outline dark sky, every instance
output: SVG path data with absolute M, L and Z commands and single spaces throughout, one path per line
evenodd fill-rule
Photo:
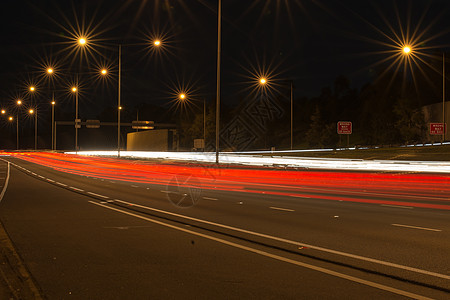
M 177 89 L 188 89 L 192 98 L 214 100 L 216 84 L 217 34 L 217 0 L 79 0 L 75 1 L 59 0 L 2 0 L 1 19 L 2 34 L 0 83 L 1 87 L 1 102 L 3 106 L 13 103 L 16 97 L 26 98 L 27 83 L 36 82 L 40 93 L 35 100 L 44 103 L 51 90 L 55 92 L 62 108 L 72 109 L 74 99 L 65 91 L 77 72 L 84 87 L 80 108 L 86 116 L 93 117 L 107 106 L 114 106 L 117 100 L 117 45 L 122 43 L 122 103 L 129 106 L 139 103 L 167 103 L 174 99 Z M 286 80 L 294 80 L 296 96 L 316 97 L 324 86 L 331 86 L 337 75 L 344 75 L 351 79 L 352 87 L 359 88 L 373 77 L 376 63 L 387 59 L 380 67 L 386 67 L 395 59 L 388 59 L 397 41 L 413 36 L 417 38 L 415 45 L 426 51 L 446 51 L 449 43 L 450 1 L 444 0 L 410 1 L 379 0 L 375 1 L 347 0 L 223 0 L 222 15 L 222 102 L 228 104 L 235 103 L 253 91 L 252 87 L 259 72 L 267 73 L 275 88 L 282 89 L 281 83 Z M 79 29 L 87 29 L 91 52 L 82 55 L 71 51 L 72 37 Z M 58 78 L 51 83 L 40 80 L 45 62 L 55 62 L 58 67 Z M 112 81 L 98 80 L 95 75 L 100 64 L 110 65 Z M 146 43 L 151 36 L 162 36 L 164 47 L 154 52 Z

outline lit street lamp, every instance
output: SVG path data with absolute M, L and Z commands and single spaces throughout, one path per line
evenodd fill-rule
M 442 56 L 442 123 L 443 129 L 442 136 L 442 140 L 441 142 L 443 143 L 445 139 L 445 133 L 446 129 L 445 122 L 445 54 L 443 51 Z M 402 50 L 403 54 L 407 56 L 412 55 L 414 54 L 414 50 L 411 46 L 405 45 L 402 48 Z
M 203 100 L 203 151 L 205 151 L 206 141 L 206 102 L 204 98 Z M 183 101 L 187 100 L 186 95 L 185 93 L 180 93 L 178 97 L 181 101 Z
M 122 108 L 121 103 L 121 66 L 122 48 L 122 44 L 119 44 L 118 47 L 118 106 L 117 104 L 118 112 L 118 118 L 117 139 L 117 156 L 120 157 L 120 142 L 121 116 L 121 112 Z M 154 40 L 152 44 L 156 47 L 161 47 L 163 43 L 159 40 Z M 107 72 L 103 73 L 103 69 L 101 74 L 106 75 Z
M 37 120 L 38 116 L 37 112 L 37 108 L 35 109 L 30 109 L 29 111 L 30 115 L 33 115 L 34 113 L 35 121 L 35 150 L 37 150 Z
M 221 0 L 218 0 L 218 20 L 217 43 L 217 72 L 216 95 L 216 144 L 216 164 L 219 164 L 219 132 L 220 128 L 219 124 L 220 120 L 220 68 L 221 46 Z
M 78 80 L 77 81 L 77 86 L 73 86 L 71 90 L 75 95 L 76 101 L 75 99 L 76 104 L 75 115 L 75 150 L 76 154 L 78 151 L 78 130 L 80 121 L 78 118 Z
M 293 81 L 291 80 L 289 81 L 290 85 L 290 148 L 292 151 L 293 147 Z M 265 77 L 261 77 L 259 80 L 259 84 L 262 86 L 266 85 L 268 83 L 268 79 Z
M 54 135 L 55 137 L 54 131 L 55 127 L 54 116 L 54 110 L 56 102 L 54 100 L 54 94 L 52 97 L 52 103 L 51 101 L 52 109 L 52 127 L 51 144 L 52 150 L 55 150 L 55 140 Z
M 19 114 L 17 111 L 16 124 L 16 147 L 18 151 L 19 149 Z M 22 101 L 20 100 L 21 99 L 17 100 L 16 104 L 20 107 L 22 105 Z

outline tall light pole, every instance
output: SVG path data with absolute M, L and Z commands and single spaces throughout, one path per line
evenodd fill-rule
M 122 108 L 121 103 L 121 68 L 122 58 L 121 60 L 122 54 L 122 44 L 119 44 L 118 47 L 118 107 L 117 105 L 118 113 L 118 119 L 117 140 L 117 157 L 120 157 L 120 148 L 121 134 L 120 136 L 121 128 L 121 112 Z M 162 41 L 157 39 L 153 41 L 153 45 L 154 47 L 158 47 L 162 46 Z M 107 75 L 107 70 L 103 70 L 101 71 L 102 75 Z
M 76 97 L 76 103 L 75 122 L 75 151 L 77 155 L 78 149 L 78 128 L 82 127 L 81 126 L 80 124 L 81 120 L 78 119 L 78 106 L 79 82 L 78 75 L 77 73 L 76 80 L 76 86 L 72 87 L 72 92 L 74 92 Z M 77 42 L 80 47 L 85 47 L 87 43 L 87 39 L 84 37 L 80 37 Z
M 443 51 L 442 56 L 442 124 L 443 128 L 441 142 L 443 143 L 445 139 L 446 128 L 445 119 L 445 54 Z M 413 51 L 414 50 L 410 47 L 412 46 L 405 45 L 402 49 L 404 55 L 410 55 Z
M 445 133 L 446 129 L 445 122 L 445 54 L 443 51 L 442 55 L 442 59 L 443 63 L 442 67 L 443 79 L 442 78 L 443 82 L 442 101 L 442 120 L 443 126 L 442 143 L 443 143 L 445 139 Z
M 17 134 L 16 147 L 18 151 L 19 149 L 19 112 L 17 112 L 16 125 L 16 136 Z M 20 99 L 16 102 L 19 107 L 20 107 L 22 103 L 22 101 Z
M 73 86 L 71 90 L 75 95 L 76 101 L 75 99 L 76 104 L 75 115 L 75 151 L 77 154 L 78 150 L 78 128 L 79 124 L 78 115 L 78 92 L 79 94 L 78 87 L 78 78 L 77 81 L 77 86 Z
M 37 120 L 38 116 L 37 112 L 37 108 L 35 109 L 30 109 L 29 112 L 32 116 L 34 113 L 35 121 L 35 147 L 34 147 L 36 152 L 37 148 Z
M 215 146 L 216 154 L 216 164 L 219 164 L 219 137 L 220 125 L 219 127 L 220 119 L 220 69 L 221 63 L 220 65 L 221 51 L 221 0 L 218 0 L 218 21 L 217 44 L 217 76 L 216 99 L 216 141 Z
M 55 134 L 54 130 L 55 124 L 54 111 L 56 102 L 54 100 L 54 93 L 52 96 L 52 103 L 51 101 L 52 109 L 52 128 L 51 141 L 51 145 L 52 151 L 55 150 L 55 142 L 54 144 L 55 139 L 54 138 Z
M 293 82 L 291 79 L 290 84 L 290 98 L 291 110 L 290 127 L 290 149 L 293 150 Z
M 203 152 L 205 152 L 206 144 L 206 100 L 204 97 L 203 102 Z
M 119 159 L 120 155 L 120 133 L 121 123 L 120 125 L 121 119 L 121 70 L 121 52 L 122 46 L 123 45 L 119 44 L 118 49 L 118 105 L 117 109 L 118 113 L 118 120 L 117 139 L 117 156 Z

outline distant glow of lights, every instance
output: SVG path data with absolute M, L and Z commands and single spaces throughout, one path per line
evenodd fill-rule
M 122 106 L 119 106 L 118 109 L 121 110 L 123 109 Z
M 183 100 L 184 98 L 185 100 L 186 96 L 183 92 L 182 94 L 180 94 L 179 98 Z
M 9 121 L 13 121 L 13 117 L 10 116 L 9 119 Z
M 54 72 L 53 68 L 48 68 L 47 71 L 48 74 L 52 74 Z
M 54 101 L 52 101 L 51 104 L 54 105 L 57 103 Z
M 266 84 L 267 81 L 266 78 L 262 77 L 264 78 L 262 78 L 258 81 L 260 81 L 260 84 Z
M 34 86 L 30 86 L 29 90 L 32 92 L 35 91 L 35 87 Z
M 34 112 L 33 108 L 32 110 L 31 108 L 29 111 L 30 114 L 33 114 Z
M 17 100 L 17 104 L 20 105 L 22 104 L 22 101 L 21 100 Z
M 108 73 L 106 69 L 102 69 L 101 72 L 102 75 L 106 75 Z
M 154 43 L 155 46 L 160 46 L 161 45 L 161 41 L 159 40 L 155 40 Z
M 406 55 L 407 54 L 411 53 L 411 47 L 407 46 L 405 46 L 403 47 L 403 51 Z
M 72 92 L 76 92 L 77 90 L 77 88 L 76 87 L 72 87 L 71 91 L 72 89 Z
M 6 110 L 2 109 L 1 112 L 3 114 L 7 113 L 6 112 Z

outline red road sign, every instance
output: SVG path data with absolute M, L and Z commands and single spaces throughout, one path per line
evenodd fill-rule
M 339 121 L 337 124 L 337 133 L 340 134 L 352 134 L 352 122 L 344 121 Z
M 443 135 L 444 133 L 444 127 L 445 129 L 445 134 L 447 131 L 447 125 L 445 122 L 445 127 L 443 123 L 430 123 L 429 126 L 430 132 L 429 130 L 430 135 Z

